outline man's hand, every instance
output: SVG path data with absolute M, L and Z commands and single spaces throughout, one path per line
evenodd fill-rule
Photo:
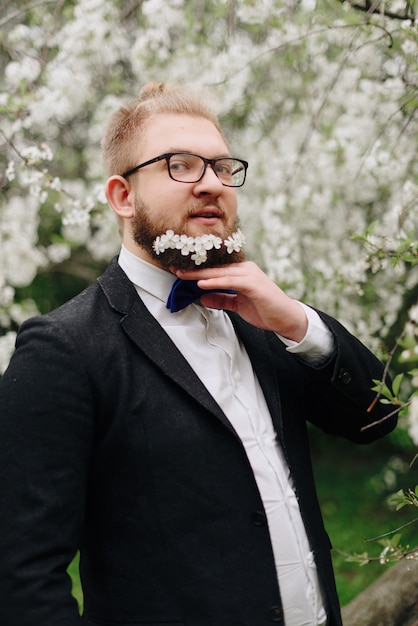
M 304 310 L 299 304 L 284 293 L 254 262 L 245 262 L 211 268 L 188 271 L 175 270 L 177 277 L 187 280 L 198 280 L 198 286 L 204 289 L 232 289 L 237 293 L 233 295 L 222 293 L 210 293 L 201 296 L 200 300 L 203 305 L 213 308 L 233 311 L 240 315 L 246 321 L 259 328 L 273 331 L 295 342 L 301 342 L 307 331 L 308 323 Z

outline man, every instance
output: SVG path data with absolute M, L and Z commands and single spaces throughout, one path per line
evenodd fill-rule
M 364 430 L 365 425 L 381 420 L 389 409 L 373 401 L 372 380 L 383 376 L 383 367 L 372 354 L 333 319 L 291 299 L 253 263 L 243 260 L 243 237 L 238 227 L 236 188 L 244 184 L 247 162 L 232 157 L 216 118 L 201 101 L 184 91 L 153 83 L 145 87 L 134 104 L 120 110 L 110 121 L 102 146 L 108 175 L 106 195 L 118 218 L 123 242 L 122 251 L 96 283 L 57 311 L 28 321 L 21 328 L 14 356 L 0 386 L 0 623 L 5 626 L 139 625 L 144 626 L 261 626 L 275 623 L 290 626 L 342 626 L 330 558 L 330 548 L 315 493 L 306 432 L 306 420 L 331 433 L 365 444 L 389 432 L 396 425 L 393 417 Z M 65 571 L 79 549 L 85 616 L 79 616 Z M 185 307 L 186 287 L 196 290 Z M 165 305 L 174 282 L 176 291 Z

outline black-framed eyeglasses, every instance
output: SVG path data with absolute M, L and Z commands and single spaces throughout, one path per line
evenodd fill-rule
M 138 165 L 124 172 L 122 176 L 127 178 L 138 171 L 139 169 L 162 160 L 166 160 L 169 175 L 172 180 L 183 183 L 194 183 L 200 181 L 203 177 L 206 171 L 208 165 L 210 165 L 216 175 L 224 186 L 231 187 L 241 187 L 245 182 L 248 165 L 247 161 L 230 157 L 222 157 L 213 159 L 209 159 L 192 153 L 165 153 Z

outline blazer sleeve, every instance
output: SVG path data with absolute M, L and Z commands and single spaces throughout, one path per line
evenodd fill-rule
M 395 428 L 397 421 L 395 407 L 376 401 L 376 392 L 372 391 L 374 380 L 381 380 L 384 375 L 384 365 L 374 354 L 336 320 L 323 313 L 318 312 L 333 334 L 336 348 L 332 359 L 322 367 L 309 369 L 308 376 L 309 404 L 311 409 L 309 420 L 327 432 L 346 438 L 356 443 L 368 443 L 386 435 Z M 391 381 L 388 375 L 385 382 L 390 386 Z
M 0 623 L 9 626 L 78 626 L 81 622 L 76 601 L 71 594 L 71 581 L 66 571 L 76 552 L 79 542 L 84 510 L 87 470 L 93 435 L 92 417 L 93 411 L 91 392 L 80 354 L 58 320 L 48 320 L 42 317 L 35 318 L 24 324 L 18 336 L 16 351 L 0 385 Z

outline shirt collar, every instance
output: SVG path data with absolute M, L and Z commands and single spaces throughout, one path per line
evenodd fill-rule
M 166 302 L 169 293 L 176 278 L 177 277 L 170 272 L 162 269 L 140 258 L 129 251 L 122 245 L 118 261 L 121 267 L 131 282 L 137 287 Z

